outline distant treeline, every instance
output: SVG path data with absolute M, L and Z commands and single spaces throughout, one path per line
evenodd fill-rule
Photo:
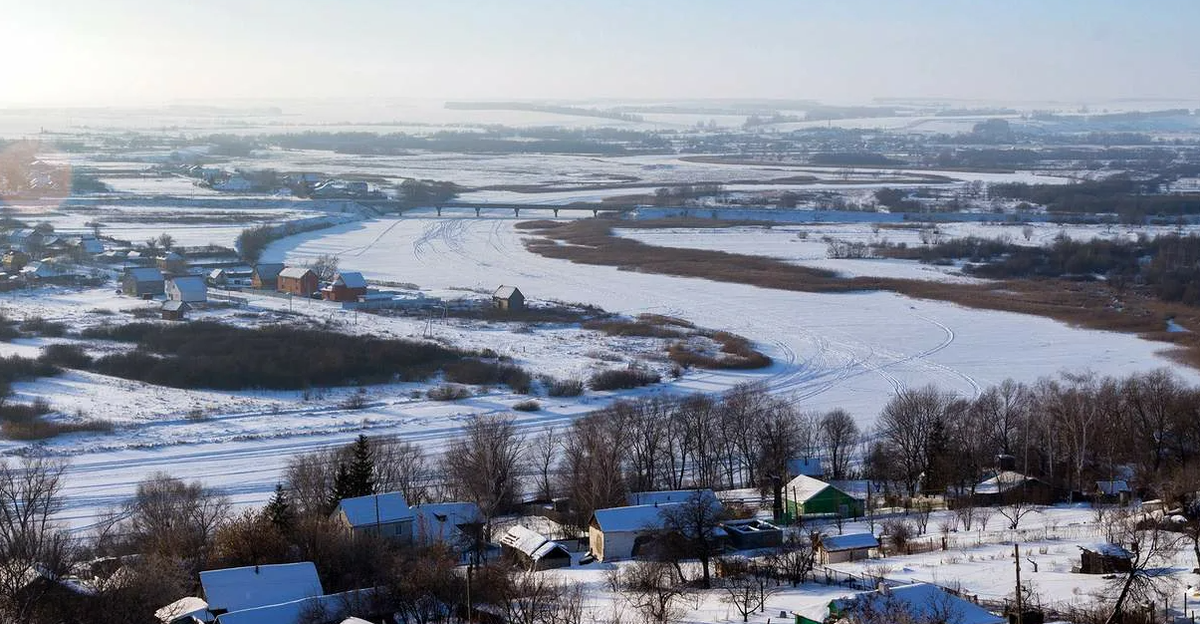
M 933 263 L 964 260 L 970 263 L 963 267 L 963 272 L 975 276 L 994 279 L 1014 278 L 1065 277 L 1080 279 L 1105 278 L 1108 283 L 1118 287 L 1143 286 L 1155 297 L 1164 301 L 1200 305 L 1200 237 L 1171 234 L 1150 239 L 1143 236 L 1136 241 L 1091 240 L 1079 241 L 1062 236 L 1051 245 L 1043 247 L 1020 246 L 1005 240 L 970 237 L 952 240 L 926 247 L 886 248 L 881 253 L 895 257 L 905 257 Z
M 590 117 L 633 122 L 640 122 L 644 119 L 639 115 L 609 110 L 570 106 L 539 104 L 523 102 L 482 102 L 445 102 L 445 108 L 455 110 L 496 110 L 540 112 L 576 116 Z
M 1013 199 L 1046 206 L 1047 211 L 1061 213 L 1104 214 L 1118 214 L 1123 220 L 1140 222 L 1148 216 L 1174 216 L 1200 214 L 1200 194 L 1188 194 L 1172 195 L 1158 194 L 1159 182 L 1139 182 L 1126 177 L 1115 177 L 1100 181 L 1091 181 L 1068 185 L 1033 185 L 1022 183 L 1002 183 L 989 185 L 989 194 L 994 198 Z
M 333 133 L 309 132 L 294 134 L 273 135 L 260 139 L 266 143 L 288 149 L 326 150 L 342 153 L 368 155 L 387 155 L 402 154 L 414 150 L 469 153 L 567 153 L 615 155 L 665 149 L 670 143 L 658 134 L 609 128 L 574 130 L 557 128 L 505 129 L 496 128 L 483 131 L 445 131 L 422 135 L 412 135 L 405 133 L 380 134 L 367 132 L 343 132 Z

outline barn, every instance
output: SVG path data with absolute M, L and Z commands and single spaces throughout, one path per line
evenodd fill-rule
M 549 539 L 537 532 L 519 525 L 513 525 L 499 540 L 505 555 L 526 569 L 532 571 L 566 567 L 571 566 L 571 557 L 569 551 L 562 545 Z
M 277 280 L 280 273 L 286 266 L 282 263 L 261 263 L 254 266 L 251 275 L 251 286 L 256 289 L 265 289 L 272 290 L 276 289 L 278 284 Z
M 505 311 L 518 311 L 524 309 L 525 305 L 525 297 L 517 287 L 513 286 L 507 286 L 501 285 L 493 294 L 492 298 L 493 304 L 497 309 Z
M 339 272 L 335 276 L 331 284 L 322 290 L 322 298 L 329 301 L 346 302 L 358 301 L 359 297 L 367 295 L 367 283 L 361 272 Z
M 317 292 L 319 287 L 318 282 L 318 277 L 311 269 L 300 267 L 288 267 L 278 272 L 277 283 L 277 291 L 303 297 L 308 297 Z
M 838 488 L 822 481 L 805 475 L 798 475 L 784 487 L 785 511 L 790 517 L 794 518 L 804 515 L 839 515 L 843 517 L 860 517 L 863 513 L 863 502 Z
M 182 301 L 191 304 L 203 303 L 207 301 L 207 287 L 204 279 L 200 276 L 191 275 L 173 277 L 166 280 L 165 292 L 169 301 Z
M 1013 471 L 1005 470 L 975 486 L 973 496 L 975 504 L 983 506 L 999 506 L 1021 501 L 1036 504 L 1052 504 L 1058 500 L 1057 491 L 1049 484 L 1042 480 Z
M 127 295 L 143 297 L 163 294 L 165 286 L 162 272 L 158 268 L 144 267 L 127 269 L 122 278 L 122 291 Z

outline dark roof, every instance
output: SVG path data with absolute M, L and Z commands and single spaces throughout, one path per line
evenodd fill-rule
M 162 303 L 162 311 L 185 311 L 190 310 L 191 306 L 187 302 L 178 300 L 170 300 Z
M 260 279 L 271 279 L 276 278 L 285 267 L 284 263 L 260 263 L 254 267 L 254 273 L 258 275 Z

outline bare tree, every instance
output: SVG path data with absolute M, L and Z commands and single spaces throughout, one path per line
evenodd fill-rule
M 795 587 L 804 582 L 813 569 L 815 562 L 815 552 L 813 546 L 820 536 L 818 532 L 803 537 L 792 532 L 784 541 L 780 549 L 769 556 L 768 563 L 772 568 L 777 576 L 785 580 Z
M 519 495 L 517 479 L 521 465 L 523 441 L 510 416 L 473 416 L 465 427 L 463 436 L 451 444 L 443 459 L 448 485 L 453 493 L 477 504 L 485 519 L 485 538 L 491 536 L 491 521 L 497 515 L 514 507 Z
M 851 453 L 858 443 L 859 439 L 859 430 L 852 416 L 844 410 L 839 408 L 826 413 L 820 420 L 820 433 L 826 456 L 829 460 L 831 477 L 836 480 L 845 479 L 849 471 Z
M 550 426 L 542 430 L 538 435 L 534 437 L 529 446 L 529 460 L 537 478 L 536 485 L 536 496 L 539 500 L 550 501 L 554 496 L 554 469 L 559 457 L 561 446 L 557 429 Z
M 674 567 L 663 561 L 643 560 L 617 570 L 617 581 L 624 599 L 649 622 L 662 623 L 674 622 L 683 615 L 682 600 L 688 593 L 687 585 L 678 575 Z
M 429 484 L 433 477 L 431 468 L 423 450 L 420 446 L 408 441 L 394 439 L 372 438 L 371 443 L 376 489 L 381 492 L 400 492 L 410 505 L 418 505 L 429 501 Z
M 1110 581 L 1108 593 L 1116 596 L 1111 612 L 1105 624 L 1114 624 L 1122 619 L 1127 602 L 1158 604 L 1177 589 L 1169 572 L 1159 568 L 1168 565 L 1179 547 L 1181 534 L 1161 528 L 1157 522 L 1138 522 L 1137 518 L 1127 512 L 1111 514 L 1107 529 L 1114 542 L 1121 545 L 1131 545 L 1131 570 Z
M 710 492 L 697 490 L 681 503 L 664 507 L 659 511 L 663 521 L 663 528 L 669 535 L 661 541 L 666 542 L 669 554 L 686 558 L 695 558 L 700 561 L 702 572 L 702 584 L 705 589 L 711 586 L 710 567 L 711 561 L 719 552 L 721 544 L 719 533 L 721 521 L 725 518 L 725 510 Z
M 995 511 L 1008 522 L 1008 528 L 1011 530 L 1017 530 L 1021 521 L 1030 514 L 1035 512 L 1040 513 L 1040 510 L 1023 496 L 1017 496 L 1007 504 L 1000 507 Z
M 77 554 L 68 533 L 52 519 L 62 506 L 61 491 L 66 463 L 44 458 L 25 458 L 17 467 L 0 461 L 0 617 L 5 621 L 19 623 L 29 622 L 35 609 L 46 593 L 47 585 L 30 581 L 40 579 L 53 582 L 69 571 L 76 559 Z
M 887 403 L 882 411 L 877 425 L 881 435 L 890 445 L 894 451 L 901 471 L 901 478 L 910 497 L 917 493 L 921 478 L 929 468 L 929 448 L 930 438 L 936 423 L 940 423 L 951 396 L 932 386 L 915 390 L 903 389 Z
M 973 523 L 977 515 L 977 508 L 970 502 L 966 502 L 954 508 L 954 514 L 964 530 L 970 531 Z
M 153 553 L 186 561 L 193 572 L 197 573 L 208 562 L 218 527 L 229 517 L 230 502 L 227 497 L 205 487 L 198 482 L 188 483 L 160 472 L 153 474 L 138 484 L 135 496 L 125 505 L 125 518 L 118 523 L 118 531 L 124 534 L 130 546 L 139 552 Z
M 321 254 L 309 261 L 307 267 L 315 273 L 321 282 L 328 282 L 333 280 L 338 271 L 340 260 L 338 256 L 330 254 Z

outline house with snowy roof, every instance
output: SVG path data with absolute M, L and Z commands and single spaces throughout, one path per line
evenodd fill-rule
M 525 309 L 525 297 L 517 287 L 501 285 L 494 292 L 492 296 L 493 305 L 498 309 L 504 311 L 513 311 Z
M 482 544 L 484 520 L 483 515 L 477 504 L 470 502 L 445 502 L 424 504 L 411 507 L 413 515 L 413 536 L 416 543 L 424 545 L 441 544 L 459 553 L 464 559 L 471 550 Z
M 562 545 L 549 539 L 542 534 L 520 525 L 513 525 L 499 540 L 505 555 L 526 569 L 532 571 L 565 567 L 569 567 L 571 563 L 570 552 Z
M 868 559 L 880 548 L 880 542 L 874 534 L 868 532 L 819 537 L 815 545 L 818 558 L 822 564 L 840 563 Z
M 344 302 L 358 301 L 359 297 L 366 295 L 368 286 L 366 280 L 360 272 L 338 272 L 334 277 L 333 281 L 321 291 L 322 298 L 329 301 Z
M 414 538 L 414 524 L 416 515 L 401 493 L 396 492 L 341 499 L 330 518 L 340 524 L 349 532 L 356 535 L 368 534 L 381 536 L 405 543 L 411 543 Z
M 163 294 L 165 286 L 164 277 L 159 269 L 151 267 L 137 267 L 127 269 L 122 278 L 122 291 L 129 296 L 145 297 Z
M 629 506 L 646 505 L 660 505 L 670 503 L 676 503 L 688 501 L 694 496 L 698 494 L 711 502 L 719 504 L 719 500 L 711 489 L 686 489 L 682 490 L 673 490 L 634 492 L 627 495 L 626 501 Z
M 952 622 L 956 624 L 1006 624 L 1007 618 L 991 613 L 979 605 L 953 595 L 939 587 L 924 582 L 895 587 L 881 586 L 878 590 L 860 593 L 850 597 L 831 601 L 829 608 L 830 616 L 828 620 L 837 624 L 866 621 L 875 622 Z
M 837 515 L 846 518 L 863 516 L 864 503 L 843 490 L 823 481 L 804 475 L 797 475 L 783 488 L 785 513 L 793 518 L 805 515 Z
M 182 275 L 169 278 L 165 282 L 165 293 L 169 301 L 179 301 L 194 305 L 207 302 L 207 286 L 203 277 L 196 275 Z
M 664 528 L 665 519 L 662 514 L 663 510 L 679 503 L 669 503 L 662 505 L 641 505 L 600 509 L 595 511 L 589 523 L 589 545 L 591 554 L 598 560 L 605 561 L 630 558 L 636 556 L 645 544 L 653 540 Z
M 1081 563 L 1078 572 L 1085 574 L 1102 574 L 1127 573 L 1131 571 L 1133 556 L 1129 551 L 1120 545 L 1109 543 L 1095 543 L 1097 544 L 1080 545 L 1081 557 Z
M 289 602 L 322 595 L 323 591 L 315 566 L 312 562 L 250 566 L 202 571 L 199 576 L 208 611 L 215 615 Z
M 978 505 L 989 506 L 1004 505 L 1019 501 L 1036 504 L 1052 504 L 1059 499 L 1057 490 L 1045 481 L 1010 470 L 1004 470 L 997 473 L 992 477 L 976 484 L 971 494 L 973 502 Z

